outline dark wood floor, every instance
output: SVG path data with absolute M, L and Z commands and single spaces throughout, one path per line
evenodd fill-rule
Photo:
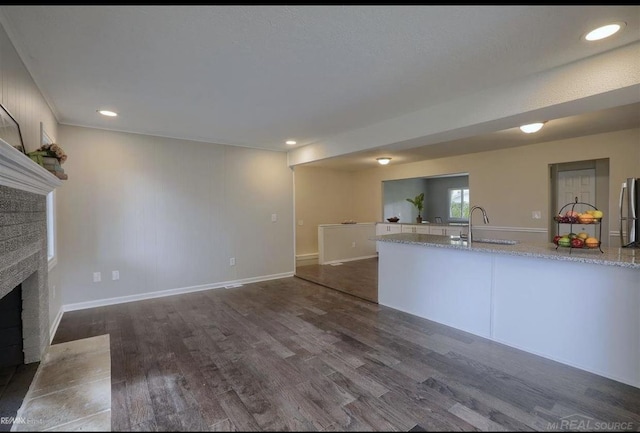
M 637 431 L 640 427 L 640 389 L 626 385 L 511 348 L 293 277 L 225 289 L 220 289 L 64 313 L 53 344 L 110 333 L 112 364 L 112 427 L 114 431 L 220 430 L 317 431 L 504 430 L 569 430 L 570 422 L 582 422 L 582 426 L 618 426 L 617 430 Z
M 295 275 L 300 278 L 338 290 L 377 303 L 378 301 L 378 257 L 344 262 L 339 265 L 317 265 L 319 264 L 299 266 L 296 268 Z

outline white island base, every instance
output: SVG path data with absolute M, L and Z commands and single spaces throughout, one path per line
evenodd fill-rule
M 513 255 L 463 249 L 389 242 L 378 242 L 379 260 L 379 304 L 419 316 L 535 354 L 640 388 L 640 273 L 639 269 Z

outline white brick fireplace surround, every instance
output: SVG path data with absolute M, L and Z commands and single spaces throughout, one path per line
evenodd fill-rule
M 55 188 L 61 185 L 61 181 L 34 162 L 28 157 L 0 139 L 0 298 L 4 297 L 22 282 L 22 314 L 24 363 L 38 362 L 50 342 L 49 327 L 48 265 L 47 250 L 46 195 Z

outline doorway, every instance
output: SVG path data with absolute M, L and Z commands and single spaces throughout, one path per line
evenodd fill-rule
M 581 203 L 587 203 L 605 212 L 601 222 L 601 228 L 594 225 L 574 224 L 572 229 L 574 233 L 585 232 L 591 236 L 602 237 L 601 242 L 604 247 L 609 245 L 608 213 L 609 207 L 609 158 L 602 159 L 550 164 L 550 203 L 549 240 L 552 241 L 555 235 L 567 232 L 562 227 L 558 228 L 558 224 L 552 219 L 560 212 L 571 210 L 571 206 L 564 206 L 575 202 L 576 198 Z M 575 211 L 582 212 L 593 208 L 587 205 L 575 205 Z M 602 228 L 602 235 L 599 234 Z

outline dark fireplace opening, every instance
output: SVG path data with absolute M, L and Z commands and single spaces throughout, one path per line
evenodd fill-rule
M 0 368 L 20 365 L 24 363 L 22 320 L 22 291 L 21 284 L 20 284 L 0 300 Z

